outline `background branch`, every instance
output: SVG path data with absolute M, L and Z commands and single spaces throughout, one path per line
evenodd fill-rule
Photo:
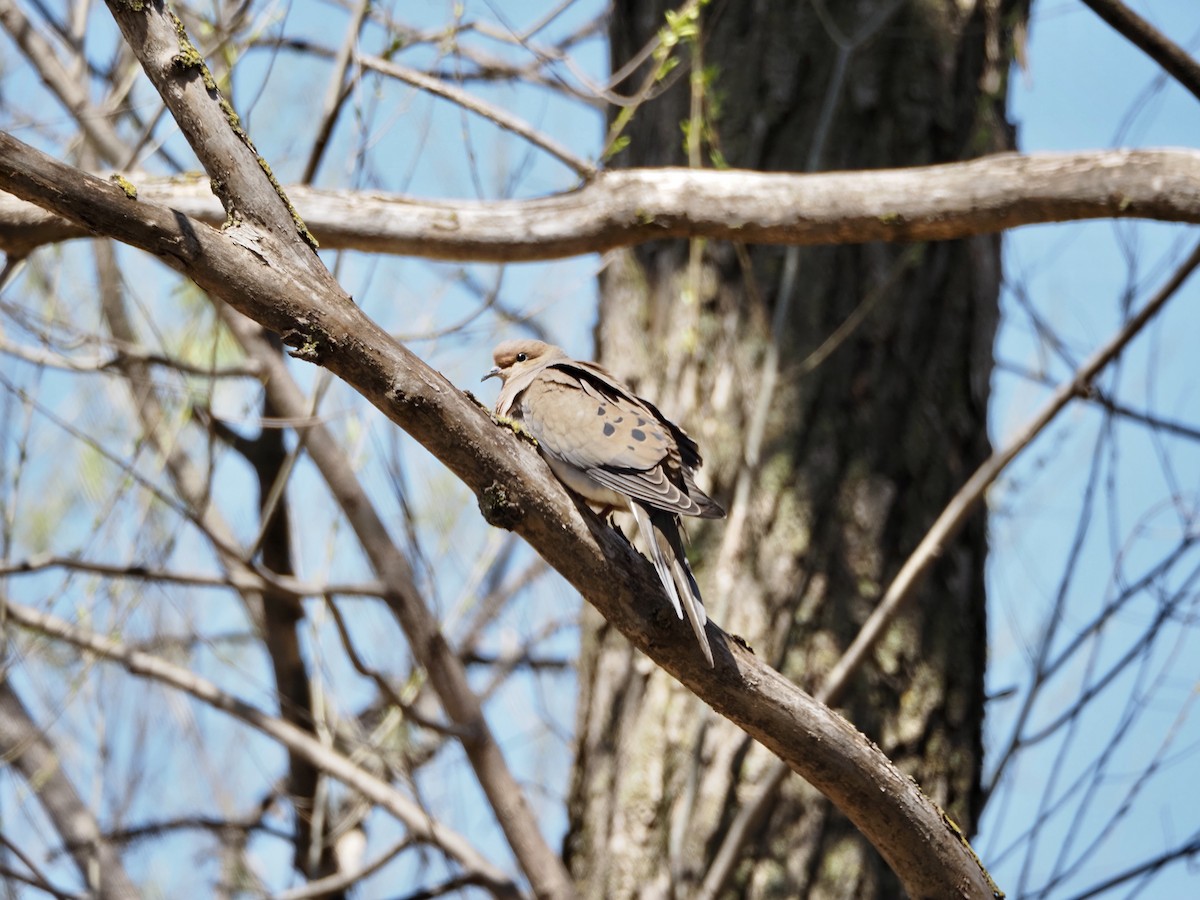
M 220 689 L 211 682 L 160 658 L 128 648 L 121 643 L 11 601 L 0 595 L 7 618 L 18 625 L 66 642 L 120 664 L 133 674 L 167 685 L 232 716 L 275 740 L 294 753 L 389 811 L 407 826 L 414 837 L 441 849 L 475 875 L 499 896 L 516 896 L 517 892 L 506 875 L 482 856 L 465 838 L 430 818 L 419 806 L 396 790 L 306 732 L 279 718 L 268 715 Z M 135 891 L 126 896 L 141 896 Z
M 1181 47 L 1119 0 L 1083 0 L 1100 18 L 1144 52 L 1198 99 L 1200 99 L 1200 64 Z
M 134 900 L 141 896 L 122 864 L 120 856 L 103 836 L 98 823 L 65 772 L 60 759 L 60 753 L 30 715 L 9 678 L 0 679 L 0 755 L 20 773 L 50 819 L 75 863 L 83 883 L 101 900 Z

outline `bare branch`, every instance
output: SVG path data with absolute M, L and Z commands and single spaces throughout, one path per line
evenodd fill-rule
M 410 839 L 404 838 L 393 845 L 361 868 L 350 872 L 328 876 L 282 892 L 274 896 L 271 900 L 308 900 L 329 896 L 340 892 L 344 892 L 383 867 L 404 850 L 413 844 Z M 468 879 L 468 883 L 477 883 Z
M 1117 416 L 1142 424 L 1153 430 L 1195 441 L 1200 441 L 1200 428 L 1184 422 L 1155 415 L 1143 410 L 1134 409 L 1113 399 L 1108 393 L 1098 387 L 1094 387 L 1083 399 L 1098 405 Z M 1000 359 L 996 364 L 996 368 L 1009 372 L 1036 384 L 1053 387 L 1054 383 L 1048 375 L 1037 373 L 1024 366 Z
M 20 772 L 68 848 L 84 883 L 102 900 L 137 900 L 141 895 L 122 865 L 120 857 L 103 837 L 96 819 L 81 798 L 61 765 L 58 751 L 35 722 L 14 689 L 11 678 L 1 678 L 0 683 L 0 755 Z
M 1119 0 L 1083 0 L 1100 18 L 1144 52 L 1157 64 L 1200 100 L 1200 64 L 1182 48 Z
M 430 818 L 419 806 L 389 785 L 304 731 L 277 717 L 271 716 L 225 692 L 212 683 L 183 668 L 149 654 L 130 649 L 120 642 L 94 633 L 0 596 L 4 614 L 9 621 L 92 652 L 103 658 L 119 663 L 133 675 L 150 679 L 185 693 L 210 706 L 226 713 L 266 735 L 388 811 L 405 824 L 414 838 L 439 848 L 475 875 L 494 892 L 503 896 L 516 896 L 516 891 L 509 878 L 485 858 L 462 836 Z
M 896 241 L 947 240 L 1039 223 L 1105 218 L 1141 218 L 1200 224 L 1200 150 L 1161 149 L 997 155 L 966 162 L 904 169 L 806 174 L 764 173 L 741 170 L 631 169 L 602 172 L 578 190 L 539 199 L 478 202 L 420 200 L 398 195 L 288 188 L 288 194 L 323 247 L 411 255 L 444 260 L 507 262 L 555 259 L 667 238 L 702 237 L 748 243 L 803 245 Z M 88 235 L 87 228 L 0 194 L 0 250 L 19 257 L 42 245 Z M 226 215 L 213 198 L 207 181 L 132 177 L 140 200 L 165 206 L 211 225 L 222 225 Z
M 507 111 L 489 104 L 446 82 L 405 66 L 376 57 L 355 54 L 355 59 L 361 65 L 410 84 L 436 96 L 450 100 L 460 106 L 485 118 L 499 127 L 523 138 L 565 164 L 577 174 L 586 178 L 595 175 L 597 170 L 593 164 L 577 156 L 557 142 Z
M 333 70 L 324 100 L 322 110 L 313 144 L 301 178 L 303 184 L 312 184 L 345 101 L 356 79 L 347 84 L 346 75 L 349 69 L 354 49 L 359 40 L 361 30 L 371 5 L 370 0 L 358 0 L 342 42 L 334 57 Z
M 1130 881 L 1136 880 L 1152 874 L 1172 863 L 1182 860 L 1188 860 L 1200 855 L 1200 835 L 1194 835 L 1189 839 L 1166 851 L 1138 865 L 1109 878 L 1074 896 L 1071 900 L 1086 900 L 1103 894 Z
M 213 379 L 234 378 L 257 378 L 261 375 L 253 366 L 245 364 L 218 367 L 204 366 L 138 347 L 120 348 L 109 354 L 98 354 L 86 357 L 60 354 L 40 347 L 27 346 L 8 341 L 0 330 L 0 354 L 5 354 L 37 366 L 81 373 L 90 372 L 113 375 L 124 363 L 132 361 L 171 369 L 181 374 Z
M 333 595 L 367 596 L 374 597 L 383 596 L 384 588 L 379 582 L 353 583 L 305 583 L 293 577 L 258 571 L 246 566 L 233 568 L 225 575 L 209 575 L 157 569 L 134 563 L 123 565 L 99 561 L 45 554 L 0 564 L 0 578 L 58 568 L 88 573 L 110 578 L 126 578 L 197 587 L 230 588 L 243 592 L 272 590 L 283 592 L 294 597 L 317 597 Z
M 37 888 L 61 900 L 83 900 L 84 894 L 71 894 L 54 887 L 37 865 L 22 849 L 0 831 L 0 845 L 5 853 L 9 853 L 25 867 L 26 872 L 18 872 L 6 866 L 0 866 L 0 876 L 13 878 Z
M 110 0 L 108 6 L 124 37 L 210 177 L 229 219 L 220 234 L 172 213 L 158 219 L 175 237 L 171 251 L 162 246 L 165 262 L 176 267 L 196 250 L 225 258 L 235 269 L 270 261 L 274 277 L 283 279 L 271 291 L 274 295 L 285 282 L 304 281 L 302 305 L 322 296 L 336 306 L 350 302 L 316 255 L 304 225 L 250 142 L 231 106 L 220 95 L 203 60 L 188 41 L 178 17 L 162 7 L 150 5 L 135 8 Z M 414 588 L 406 560 L 387 539 L 386 531 L 330 435 L 318 426 L 304 433 L 309 449 L 336 497 L 357 490 L 354 509 L 344 508 L 369 558 L 388 586 L 388 599 L 400 619 L 417 660 L 424 666 L 449 715 L 457 724 L 469 727 L 473 739 L 462 743 L 509 843 L 537 892 L 548 897 L 565 897 L 570 893 L 569 880 L 560 858 L 550 850 L 482 714 L 478 698 L 471 692 L 465 670 L 438 631 L 437 623 Z M 289 375 L 272 379 L 268 394 L 280 407 L 306 414 Z M 196 282 L 216 297 L 228 299 L 230 287 L 243 279 L 232 270 L 217 266 L 224 273 L 209 282 Z M 290 326 L 272 328 L 298 344 L 307 346 L 293 319 Z M 273 350 L 259 362 L 280 363 Z M 313 450 L 317 445 L 332 450 L 323 457 Z
M 331 431 L 318 423 L 298 430 L 301 441 L 357 536 L 361 546 L 385 585 L 384 597 L 406 634 L 415 659 L 426 669 L 447 715 L 462 733 L 462 746 L 505 834 L 531 881 L 547 896 L 569 896 L 569 879 L 560 859 L 552 853 L 538 829 L 537 822 L 507 764 L 483 712 L 481 701 L 469 685 L 464 664 L 454 653 L 417 587 L 408 561 L 392 541 L 378 512 Z M 260 328 L 222 303 L 216 310 L 249 357 L 265 368 L 267 396 L 283 415 L 302 416 L 308 411 L 302 392 Z
M 1057 389 L 1049 400 L 1008 445 L 985 461 L 955 495 L 895 577 L 877 606 L 851 645 L 826 677 L 818 696 L 826 702 L 835 703 L 847 686 L 849 679 L 915 591 L 927 570 L 976 508 L 987 489 L 1014 458 L 1032 442 L 1073 398 L 1087 395 L 1096 376 L 1114 360 L 1167 303 L 1200 264 L 1200 243 L 1153 298 Z
M 45 880 L 25 872 L 20 872 L 5 865 L 0 864 L 0 878 L 8 879 L 34 887 L 59 900 L 87 900 L 90 895 L 82 893 L 68 893 L 58 889 Z M 11 844 L 0 835 L 7 849 L 11 849 Z
M 109 119 L 93 107 L 87 94 L 86 83 L 66 70 L 51 45 L 37 28 L 26 18 L 18 5 L 12 0 L 0 0 L 0 23 L 36 69 L 42 80 L 58 98 L 75 119 L 81 130 L 101 156 L 114 164 L 126 159 L 128 152 L 126 144 L 118 135 Z

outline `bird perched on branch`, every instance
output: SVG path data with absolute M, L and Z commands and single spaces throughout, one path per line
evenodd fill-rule
M 562 349 L 537 340 L 506 341 L 494 349 L 494 366 L 483 378 L 499 377 L 504 382 L 495 407 L 496 415 L 520 422 L 537 441 L 541 454 L 560 481 L 603 516 L 615 510 L 632 512 L 649 548 L 658 576 L 680 619 L 686 616 L 711 667 L 714 659 L 705 630 L 707 616 L 681 540 L 680 515 L 722 519 L 726 512 L 695 484 L 695 471 L 702 463 L 697 444 L 680 428 L 665 418 L 653 404 L 639 397 L 599 365 L 570 359 Z

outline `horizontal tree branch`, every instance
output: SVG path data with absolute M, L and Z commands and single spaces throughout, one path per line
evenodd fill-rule
M 27 558 L 0 564 L 0 578 L 9 578 L 17 575 L 38 573 L 52 569 L 62 569 L 116 579 L 132 579 L 197 587 L 232 588 L 241 591 L 279 591 L 294 597 L 353 596 L 379 597 L 385 595 L 385 586 L 378 582 L 348 583 L 305 583 L 296 578 L 258 569 L 246 567 L 221 575 L 213 575 L 172 571 L 134 563 L 124 565 L 49 554 L 37 554 Z
M 539 199 L 482 202 L 421 200 L 397 195 L 288 187 L 288 196 L 322 246 L 441 259 L 510 262 L 561 258 L 666 238 L 703 237 L 754 243 L 809 245 L 950 239 L 1038 223 L 1106 218 L 1140 218 L 1200 224 L 1200 152 L 1189 148 L 991 156 L 966 162 L 903 169 L 807 174 L 753 172 L 741 170 L 633 169 L 602 172 L 578 190 Z M 29 204 L 0 193 L 0 250 L 19 257 L 40 246 L 88 234 L 85 228 Z M 227 215 L 204 180 L 129 177 L 142 201 L 170 208 L 199 221 L 219 226 Z
M 146 250 L 249 317 L 284 336 L 301 358 L 324 366 L 343 379 L 435 455 L 475 492 L 490 523 L 518 532 L 636 646 L 715 709 L 757 739 L 832 800 L 878 848 L 912 896 L 991 897 L 994 887 L 956 830 L 914 784 L 850 724 L 735 642 L 722 640 L 714 626 L 717 669 L 709 668 L 666 604 L 652 566 L 617 532 L 577 505 L 553 477 L 532 446 L 497 428 L 487 411 L 394 340 L 327 280 L 296 264 L 269 233 L 252 236 L 243 226 L 221 232 L 172 210 L 134 200 L 116 186 L 55 161 L 7 135 L 0 135 L 0 189 L 22 196 L 90 229 Z

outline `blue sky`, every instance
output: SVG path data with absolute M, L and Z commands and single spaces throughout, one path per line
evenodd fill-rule
M 1172 631 L 1177 642 L 1148 651 L 1143 678 L 1162 672 L 1162 687 L 1139 707 L 1144 686 L 1134 674 L 1116 680 L 1070 737 L 1049 739 L 1023 757 L 987 812 L 976 845 L 1004 889 L 1031 891 L 1052 874 L 1057 848 L 1086 842 L 1114 820 L 1117 828 L 1052 895 L 1069 896 L 1196 830 L 1194 776 L 1200 728 L 1187 706 L 1196 689 L 1194 625 Z M 1045 398 L 1047 389 L 1004 368 L 1017 365 L 1059 381 L 1149 295 L 1195 239 L 1195 229 L 1150 223 L 1098 222 L 1022 228 L 1005 237 L 1006 284 L 990 429 L 994 444 L 1003 445 Z M 988 746 L 993 755 L 1006 742 L 1077 524 L 1086 473 L 1105 424 L 1094 408 L 1078 403 L 1024 454 L 991 494 L 990 643 Z M 1022 150 L 1029 152 L 1131 146 L 1200 146 L 1200 104 L 1172 83 L 1156 84 L 1158 73 L 1149 61 L 1075 0 L 1041 0 L 1034 5 L 1027 71 L 1015 73 L 1010 96 Z M 366 125 L 341 129 L 322 172 L 321 184 L 399 190 L 430 197 L 536 196 L 573 187 L 571 172 L 478 119 L 409 89 L 376 95 L 368 85 L 349 104 Z M 1067 636 L 1171 547 L 1198 504 L 1200 452 L 1195 441 L 1148 437 L 1142 429 L 1118 422 L 1101 455 L 1113 488 L 1101 492 L 1064 608 L 1063 634 Z M 476 559 L 495 549 L 496 532 L 480 529 L 470 496 L 450 476 L 337 385 L 321 408 L 343 429 L 356 460 L 393 444 L 410 469 L 410 500 L 439 514 L 430 518 L 429 565 L 440 574 L 429 586 L 441 609 L 456 610 Z M 384 325 L 409 338 L 459 320 L 478 305 L 464 278 L 490 285 L 498 269 L 326 252 L 343 285 Z M 1195 347 L 1200 328 L 1200 284 L 1191 282 L 1102 384 L 1136 409 L 1195 424 L 1200 408 Z M 294 123 L 324 96 L 327 65 L 283 68 L 265 52 L 241 61 L 234 97 L 260 150 L 285 182 L 299 175 L 309 136 Z M 495 698 L 490 708 L 497 730 L 513 743 L 512 764 L 537 791 L 554 842 L 565 822 L 556 801 L 565 789 L 565 742 L 539 731 L 541 719 L 571 720 L 570 684 L 550 693 L 526 682 Z M 590 352 L 598 258 L 507 267 L 500 296 L 514 306 L 537 309 L 554 339 L 582 354 Z M 519 113 L 585 157 L 594 154 L 602 134 L 600 115 L 547 92 L 468 84 L 469 90 Z M 1159 607 L 1151 597 L 1126 609 L 1087 657 L 1065 669 L 1030 716 L 1032 726 L 1051 721 L 1098 669 L 1124 652 Z M 1036 853 L 1025 854 L 1018 840 L 1046 797 L 1056 796 L 1054 777 L 1089 764 L 1133 706 L 1139 715 L 1093 788 L 1093 806 L 1070 804 L 1048 819 Z M 414 338 L 409 344 L 457 383 L 490 400 L 492 393 L 477 386 L 497 324 L 484 319 L 457 336 Z M 462 762 L 453 753 L 439 763 L 445 780 L 431 789 L 453 803 L 452 824 L 478 836 L 492 827 L 477 792 L 452 774 Z M 300 548 L 309 572 L 355 573 L 361 557 L 343 530 L 331 529 Z M 1200 3 L 1158 0 L 1134 5 L 1194 52 L 1200 40 Z M 506 620 L 504 634 L 514 639 L 550 612 L 579 602 L 558 579 L 548 579 Z M 302 4 L 279 9 L 289 32 L 335 43 L 345 22 L 342 10 Z M 394 626 L 387 615 L 366 608 L 355 620 L 363 648 L 382 666 L 394 652 Z M 253 662 L 214 651 L 202 663 L 236 690 L 258 689 L 269 681 Z M 1177 863 L 1154 881 L 1145 896 L 1177 897 L 1200 893 L 1197 874 Z M 475 3 L 463 14 L 493 21 L 500 12 L 518 27 L 541 16 L 542 3 Z M 1139 787 L 1137 807 L 1122 819 L 1110 810 L 1168 739 L 1161 776 Z M 309 516 L 334 517 L 318 478 L 301 468 L 295 486 Z M 398 13 L 430 28 L 452 18 L 451 3 L 402 4 Z M 1063 339 L 1070 365 L 1038 339 L 1020 295 Z M 280 753 L 263 742 L 248 741 L 251 776 L 278 769 Z M 578 48 L 582 66 L 599 76 L 608 66 L 604 42 L 596 37 Z M 153 271 L 129 290 L 151 310 L 166 281 Z M 590 1 L 569 10 L 542 35 L 565 34 L 598 6 Z M 370 142 L 387 167 L 363 171 L 353 165 L 360 139 Z M 215 399 L 230 418 L 254 417 L 254 406 L 221 391 Z M 349 682 L 344 662 L 322 658 L 329 684 Z M 400 510 L 389 490 L 377 495 L 399 537 Z M 401 57 L 409 65 L 433 64 L 437 50 L 427 49 Z M 549 646 L 572 653 L 576 634 L 568 627 Z M 494 831 L 480 842 L 503 861 L 503 843 Z M 265 858 L 287 868 L 276 844 L 261 842 Z M 1187 581 L 1183 562 L 1164 579 L 1164 588 Z M 255 513 L 247 502 L 237 526 L 252 532 Z M 86 541 L 75 529 L 64 529 L 56 538 L 74 545 Z M 198 710 L 204 728 L 225 728 L 219 717 Z M 381 465 L 372 463 L 365 476 L 387 485 Z M 155 859 L 138 859 L 147 872 L 163 865 L 160 847 Z M 48 116 L 64 127 L 68 118 L 47 101 Z M 311 386 L 315 370 L 296 365 L 297 376 Z M 84 408 L 66 387 L 50 390 Z M 106 33 L 102 8 L 95 41 Z M 338 697 L 349 708 L 360 696 Z
M 1194 798 L 1178 788 L 1195 761 L 1200 725 L 1189 713 L 1200 643 L 1185 625 L 1103 693 L 1072 735 L 1060 734 L 1026 753 L 1010 791 L 998 794 L 989 807 L 976 845 L 1005 890 L 1031 890 L 1052 872 L 1059 847 L 1078 847 L 1116 825 L 1052 896 L 1070 896 L 1195 832 Z M 1012 111 L 1023 151 L 1056 151 L 1123 146 L 1200 146 L 1200 105 L 1078 2 L 1048 0 L 1034 5 L 1028 70 L 1013 80 Z M 994 694 L 1016 687 L 1016 696 L 990 704 L 988 723 L 990 766 L 1007 739 L 1028 678 L 1029 659 L 1048 622 L 1047 606 L 1061 580 L 1083 500 L 1084 481 L 1103 422 L 1096 410 L 1077 403 L 1027 451 L 992 493 L 989 688 Z M 1063 379 L 1070 367 L 1040 344 L 1015 294 L 1024 290 L 1040 315 L 1054 326 L 1076 364 L 1118 327 L 1130 302 L 1139 307 L 1196 240 L 1196 229 L 1148 223 L 1100 222 L 1019 229 L 1006 237 L 1005 321 L 996 346 L 997 359 Z M 1100 492 L 1066 600 L 1058 649 L 1098 608 L 1169 549 L 1197 509 L 1200 450 L 1194 441 L 1164 438 L 1155 443 L 1141 429 L 1119 422 L 1103 454 L 1113 489 Z M 1153 326 L 1125 353 L 1117 378 L 1109 374 L 1100 384 L 1130 405 L 1166 418 L 1195 424 L 1200 406 L 1193 337 L 1200 332 L 1200 283 L 1192 279 Z M 1150 598 L 1129 606 L 1097 644 L 1051 683 L 1030 717 L 1031 725 L 1051 721 L 1093 675 L 1128 649 L 1158 608 Z M 995 375 L 991 436 L 1002 445 L 1045 397 L 1047 391 L 1001 369 Z M 1038 853 L 1004 852 L 1038 814 L 1044 798 L 1056 798 L 1073 773 L 1086 766 L 1100 766 L 1087 804 L 1066 803 L 1040 836 Z M 1195 51 L 1200 33 L 1200 4 L 1161 1 L 1134 5 L 1173 38 Z M 1148 886 L 1145 896 L 1180 897 L 1197 892 L 1195 868 L 1176 863 Z M 1112 811 L 1166 740 L 1167 772 L 1137 788 L 1137 805 L 1122 819 Z M 1132 710 L 1137 714 L 1108 761 L 1098 753 Z M 1156 674 L 1163 682 L 1145 705 L 1138 699 Z M 1183 564 L 1171 576 L 1179 581 L 1189 569 Z M 1133 882 L 1113 896 L 1124 896 L 1138 884 Z

